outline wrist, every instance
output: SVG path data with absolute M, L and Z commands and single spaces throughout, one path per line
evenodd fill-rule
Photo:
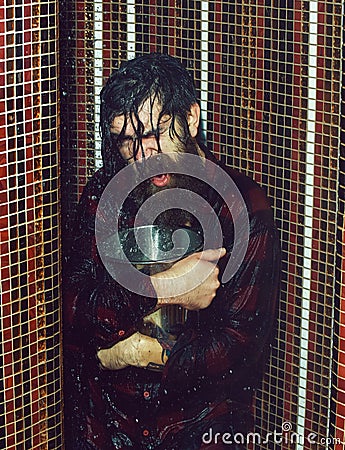
M 164 350 L 160 342 L 155 338 L 139 333 L 139 346 L 138 350 L 140 357 L 140 361 L 135 365 L 138 367 L 146 368 L 150 366 L 150 364 L 156 366 L 164 365 L 168 358 L 170 352 Z
M 151 276 L 151 282 L 154 289 L 156 293 L 157 301 L 157 306 L 159 307 L 167 305 L 175 304 L 179 305 L 178 297 L 172 295 L 171 288 L 173 281 L 171 278 L 166 277 L 163 273 L 159 273 Z

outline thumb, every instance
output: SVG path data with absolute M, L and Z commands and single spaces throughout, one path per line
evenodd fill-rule
M 226 253 L 226 249 L 224 248 L 219 248 L 217 249 L 208 249 L 199 253 L 199 259 L 202 260 L 211 261 L 215 261 L 223 257 Z

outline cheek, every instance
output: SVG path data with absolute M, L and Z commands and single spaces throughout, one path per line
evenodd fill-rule
M 127 160 L 130 156 L 128 151 L 121 149 L 119 149 L 119 152 L 121 156 L 124 160 Z
M 186 148 L 186 145 L 177 138 L 179 137 L 175 137 L 172 139 L 169 135 L 165 136 L 165 135 L 160 137 L 160 146 L 163 153 L 174 152 L 185 152 Z
M 126 147 L 121 147 L 119 150 L 119 152 L 122 158 L 128 162 L 132 162 L 132 160 L 134 160 L 133 156 L 133 152 L 132 151 L 129 147 L 130 146 L 124 146 Z

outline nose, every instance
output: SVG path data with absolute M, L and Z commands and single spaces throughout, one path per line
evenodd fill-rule
M 139 161 L 144 158 L 148 158 L 153 155 L 157 153 L 158 153 L 158 148 L 156 138 L 153 136 L 146 136 L 148 137 L 143 137 L 142 140 L 141 145 L 140 145 L 136 155 L 136 160 Z

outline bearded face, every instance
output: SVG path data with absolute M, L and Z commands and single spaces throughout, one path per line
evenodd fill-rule
M 177 156 L 184 153 L 189 153 L 202 156 L 201 151 L 196 141 L 200 115 L 200 109 L 197 104 L 193 104 L 186 119 L 188 134 L 183 134 L 182 127 L 176 124 L 176 134 L 171 133 L 171 117 L 160 113 L 161 109 L 158 101 L 153 102 L 149 99 L 143 103 L 136 117 L 127 117 L 119 116 L 114 118 L 111 129 L 112 134 L 118 137 L 119 151 L 123 159 L 129 164 L 136 162 L 148 160 L 159 153 L 168 154 Z M 186 175 L 171 173 L 165 173 L 162 167 L 162 174 L 154 176 L 139 184 L 131 193 L 131 199 L 138 209 L 150 197 L 159 192 L 167 189 L 178 188 L 186 190 L 185 197 L 182 204 L 192 204 L 192 193 L 205 197 L 207 190 L 206 185 L 197 179 Z M 198 222 L 190 212 L 180 209 L 171 209 L 167 195 L 166 204 L 162 204 L 164 198 L 160 197 L 160 206 L 163 211 L 156 219 L 155 223 L 157 224 L 175 227 L 184 226 L 197 226 Z M 189 169 L 182 167 L 178 167 L 178 156 L 176 161 L 178 172 Z M 142 180 L 143 171 L 138 178 Z

